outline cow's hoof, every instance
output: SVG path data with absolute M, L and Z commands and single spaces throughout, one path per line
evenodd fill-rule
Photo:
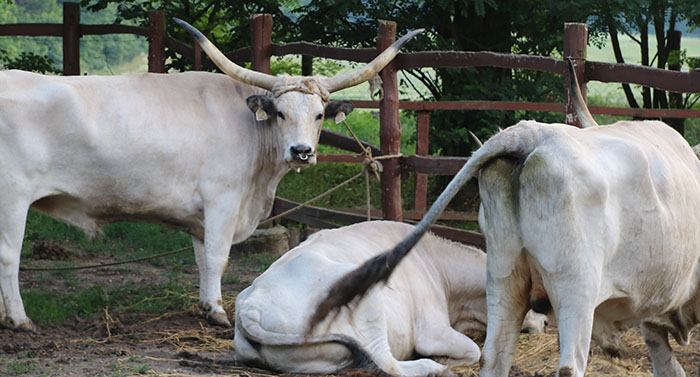
M 22 331 L 30 332 L 35 334 L 39 333 L 39 327 L 34 324 L 32 320 L 28 319 L 26 321 L 16 328 L 17 330 Z
M 227 316 L 225 312 L 209 312 L 206 317 L 209 324 L 222 327 L 231 328 L 232 325 Z
M 565 366 L 560 368 L 559 369 L 557 375 L 560 377 L 570 377 L 574 376 L 574 372 L 572 368 L 567 366 Z
M 28 318 L 24 321 L 18 325 L 8 318 L 0 322 L 0 327 L 14 330 L 24 332 L 39 333 L 39 327 L 34 324 L 32 320 Z

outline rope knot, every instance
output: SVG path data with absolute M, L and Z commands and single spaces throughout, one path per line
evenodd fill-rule
M 375 159 L 372 158 L 371 154 L 365 156 L 363 163 L 363 169 L 368 173 L 372 173 L 379 181 L 380 179 L 379 174 L 383 172 L 383 167 L 381 163 Z
M 290 91 L 298 91 L 307 94 L 318 95 L 326 103 L 330 101 L 330 93 L 315 76 L 293 76 L 285 74 L 277 75 L 277 79 L 271 90 L 274 96 L 278 97 Z

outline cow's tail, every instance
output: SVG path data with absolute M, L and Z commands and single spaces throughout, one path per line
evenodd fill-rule
M 456 175 L 434 203 L 428 212 L 409 235 L 391 250 L 378 255 L 369 260 L 337 281 L 331 288 L 326 297 L 318 306 L 307 327 L 306 334 L 311 334 L 315 326 L 331 312 L 336 310 L 345 305 L 358 296 L 362 296 L 372 287 L 380 281 L 386 281 L 394 269 L 435 221 L 451 200 L 466 182 L 478 173 L 483 166 L 494 158 L 510 156 L 522 160 L 540 145 L 546 131 L 532 122 L 522 122 L 517 125 L 500 132 L 487 141 L 482 147 L 478 149 Z
M 308 336 L 301 334 L 293 334 L 273 332 L 265 329 L 261 326 L 258 313 L 254 311 L 247 311 L 240 314 L 236 318 L 238 322 L 236 325 L 246 338 L 261 345 L 272 346 L 303 346 L 320 345 L 330 343 L 335 343 L 343 345 L 350 351 L 352 359 L 352 369 L 360 369 L 380 376 L 387 375 L 374 361 L 370 354 L 352 337 L 342 334 L 328 334 Z

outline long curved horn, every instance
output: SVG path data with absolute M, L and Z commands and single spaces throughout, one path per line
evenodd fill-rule
M 266 89 L 270 91 L 276 81 L 276 77 L 271 75 L 243 68 L 237 65 L 230 60 L 217 48 L 200 32 L 188 23 L 178 18 L 173 18 L 174 21 L 193 35 L 201 47 L 214 63 L 226 74 L 233 78 L 251 85 Z
M 595 121 L 587 107 L 583 98 L 575 71 L 573 60 L 568 57 L 568 62 L 570 81 L 570 92 L 573 97 L 572 102 L 576 113 L 583 128 L 598 126 L 597 122 Z
M 382 69 L 398 54 L 401 47 L 413 37 L 425 29 L 417 29 L 408 33 L 395 42 L 364 67 L 349 73 L 337 76 L 322 79 L 323 84 L 329 92 L 333 92 L 357 85 L 368 80 Z

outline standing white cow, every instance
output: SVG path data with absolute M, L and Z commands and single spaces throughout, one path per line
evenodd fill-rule
M 222 307 L 220 282 L 231 245 L 246 239 L 270 212 L 276 188 L 280 180 L 291 167 L 301 167 L 316 163 L 315 153 L 323 117 L 353 110 L 349 102 L 329 102 L 329 93 L 361 83 L 375 74 L 397 54 L 400 47 L 420 30 L 407 34 L 366 66 L 354 72 L 334 77 L 315 77 L 273 76 L 241 68 L 230 61 L 199 32 L 183 21 L 175 20 L 193 33 L 207 54 L 229 77 L 214 73 L 146 74 L 106 77 L 92 76 L 56 77 L 17 71 L 0 72 L 0 291 L 0 324 L 11 328 L 33 330 L 35 326 L 25 313 L 19 291 L 18 272 L 27 210 L 32 207 L 77 226 L 94 235 L 104 224 L 121 220 L 148 221 L 172 226 L 191 233 L 200 275 L 200 303 L 211 323 L 231 326 Z
M 447 371 L 447 367 L 426 357 L 447 358 L 450 364 L 475 363 L 481 355 L 478 346 L 464 333 L 468 331 L 484 331 L 486 327 L 486 254 L 480 250 L 428 234 L 416 245 L 414 253 L 407 257 L 385 285 L 371 290 L 365 299 L 342 310 L 339 315 L 322 323 L 309 338 L 303 336 L 307 321 L 328 286 L 346 273 L 400 241 L 415 228 L 409 224 L 386 221 L 372 221 L 315 233 L 307 240 L 281 257 L 249 287 L 241 292 L 236 299 L 235 348 L 238 360 L 285 372 L 306 373 L 334 373 L 347 368 L 376 368 L 391 375 L 408 376 L 437 375 Z M 523 330 L 542 333 L 546 316 L 532 312 Z M 412 360 L 417 354 L 423 358 Z
M 640 323 L 650 354 L 655 376 L 685 376 L 684 372 L 672 353 L 668 339 L 669 332 L 680 344 L 687 344 L 690 331 L 700 319 L 700 162 L 687 142 L 669 126 L 657 121 L 623 121 L 607 126 L 595 126 L 573 79 L 577 113 L 590 127 L 581 129 L 565 125 L 522 122 L 497 134 L 475 152 L 414 231 L 391 252 L 378 257 L 347 278 L 362 289 L 387 276 L 463 184 L 478 172 L 482 204 L 480 220 L 488 245 L 487 282 L 488 326 L 481 361 L 481 376 L 507 376 L 513 360 L 518 328 L 529 306 L 528 297 L 532 271 L 540 275 L 558 322 L 560 357 L 557 376 L 584 376 L 591 337 L 604 342 L 613 333 Z M 327 301 L 318 308 L 314 321 L 355 294 L 340 283 L 332 289 Z

